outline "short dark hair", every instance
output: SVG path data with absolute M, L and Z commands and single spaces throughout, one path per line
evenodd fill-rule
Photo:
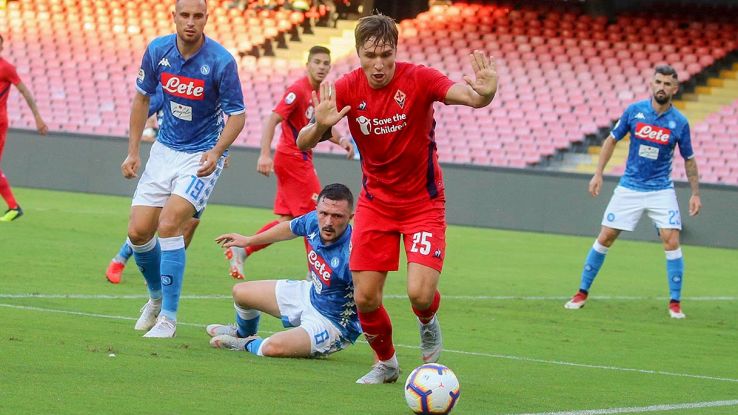
M 318 201 L 319 201 L 325 198 L 334 201 L 340 201 L 344 200 L 348 202 L 350 208 L 353 209 L 353 205 L 354 201 L 353 195 L 349 188 L 342 184 L 338 183 L 334 183 L 328 185 L 324 187 L 318 196 Z
M 389 44 L 396 49 L 398 42 L 398 30 L 395 21 L 390 17 L 380 14 L 376 14 L 360 18 L 355 29 L 355 45 L 357 52 L 369 39 L 374 38 L 376 46 Z
M 671 76 L 673 78 L 678 80 L 678 75 L 675 69 L 671 66 L 667 64 L 663 64 L 655 67 L 654 74 L 659 74 L 667 76 Z
M 308 61 L 310 61 L 314 54 L 326 54 L 330 56 L 331 54 L 330 50 L 327 47 L 321 46 L 316 45 L 316 46 L 311 47 L 308 54 Z

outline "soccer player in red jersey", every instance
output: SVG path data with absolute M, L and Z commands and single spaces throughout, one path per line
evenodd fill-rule
M 383 290 L 388 271 L 397 271 L 399 263 L 399 242 L 403 241 L 408 262 L 407 293 L 419 322 L 423 362 L 436 362 L 443 348 L 440 327 L 436 314 L 441 299 L 437 287 L 445 256 L 445 199 L 444 186 L 436 152 L 433 112 L 434 102 L 480 108 L 490 104 L 497 90 L 497 74 L 494 60 L 476 49 L 470 56 L 474 77 L 464 76 L 464 82 L 455 83 L 433 68 L 404 62 L 396 62 L 398 31 L 394 21 L 382 14 L 361 18 L 355 30 L 356 47 L 361 67 L 341 77 L 334 86 L 326 82 L 321 85 L 320 96 L 314 95 L 315 120 L 300 132 L 297 143 L 300 148 L 312 148 L 326 131 L 347 114 L 350 131 L 362 156 L 363 188 L 356 211 L 350 264 L 355 284 L 355 298 L 362 327 L 368 342 L 376 354 L 377 361 L 371 371 L 356 381 L 364 384 L 391 383 L 398 378 L 399 368 L 392 340 L 392 324 L 382 302 Z
M 257 171 L 267 177 L 274 171 L 277 181 L 277 187 L 274 205 L 274 213 L 279 217 L 265 225 L 256 233 L 260 233 L 280 223 L 308 213 L 316 208 L 317 196 L 322 189 L 312 161 L 312 150 L 299 150 L 296 144 L 297 135 L 313 116 L 312 92 L 317 90 L 330 71 L 331 65 L 330 49 L 320 46 L 314 46 L 309 50 L 306 68 L 308 73 L 288 87 L 283 96 L 272 112 L 264 121 L 261 140 L 261 151 L 257 164 Z M 245 259 L 253 253 L 270 245 L 266 244 L 246 248 L 234 247 L 227 249 L 225 253 L 230 262 L 230 273 L 233 278 L 244 279 L 243 264 Z M 330 129 L 328 140 L 343 147 L 347 152 L 347 157 L 352 158 L 354 153 L 352 143 L 346 138 L 340 138 L 336 130 Z M 274 157 L 271 156 L 271 145 L 276 127 L 281 122 L 281 134 Z
M 7 102 L 11 85 L 15 85 L 18 90 L 25 99 L 34 116 L 38 132 L 42 135 L 47 135 L 48 129 L 40 114 L 30 91 L 23 83 L 17 73 L 14 66 L 0 56 L 0 161 L 1 163 L 8 127 Z M 13 195 L 9 181 L 3 172 L 0 165 L 0 195 L 4 199 L 8 206 L 8 210 L 0 217 L 0 222 L 9 222 L 18 218 L 23 215 L 23 211 Z M 4 39 L 0 35 L 0 53 L 3 51 Z

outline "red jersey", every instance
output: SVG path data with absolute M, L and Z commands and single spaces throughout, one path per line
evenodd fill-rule
M 272 111 L 276 113 L 282 117 L 281 128 L 281 134 L 276 151 L 293 155 L 298 154 L 307 160 L 312 160 L 312 151 L 302 151 L 297 147 L 296 142 L 297 137 L 300 130 L 307 125 L 313 116 L 313 109 L 311 93 L 314 90 L 307 75 L 289 86 L 282 98 Z
M 349 128 L 360 152 L 363 177 L 363 188 L 362 197 L 392 205 L 403 204 L 412 204 L 444 196 L 444 185 L 436 151 L 433 111 L 434 101 L 443 102 L 448 90 L 455 83 L 433 68 L 397 61 L 393 79 L 383 88 L 372 90 L 362 69 L 357 69 L 341 77 L 335 84 L 337 109 L 350 105 L 351 109 L 347 115 Z
M 20 84 L 21 80 L 16 72 L 15 67 L 4 59 L 0 57 L 0 123 L 4 124 L 8 124 L 7 115 L 7 102 L 10 92 L 11 84 L 14 85 Z

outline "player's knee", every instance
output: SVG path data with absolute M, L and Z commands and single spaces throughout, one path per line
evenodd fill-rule
M 161 217 L 158 226 L 157 230 L 160 236 L 165 237 L 169 237 L 178 236 L 183 234 L 183 230 L 180 222 L 176 218 L 170 217 Z
M 381 305 L 381 296 L 377 295 L 373 293 L 368 293 L 354 292 L 354 298 L 355 302 L 359 310 L 367 312 L 375 310 Z
M 248 282 L 245 282 L 234 285 L 232 289 L 232 295 L 235 303 L 242 307 L 248 306 L 248 291 L 249 291 L 248 287 L 249 283 Z
M 270 338 L 264 341 L 261 346 L 261 355 L 269 357 L 292 357 L 288 347 L 284 342 L 277 338 Z
M 435 291 L 429 295 L 420 291 L 415 292 L 408 292 L 408 297 L 412 305 L 416 308 L 420 310 L 424 310 L 430 307 L 433 302 Z
M 143 245 L 150 241 L 154 236 L 154 232 L 144 229 L 139 228 L 129 224 L 128 233 L 128 237 L 133 245 Z

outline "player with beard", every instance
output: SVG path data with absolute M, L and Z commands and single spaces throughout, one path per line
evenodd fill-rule
M 307 74 L 288 87 L 279 102 L 264 122 L 261 140 L 261 152 L 257 162 L 257 171 L 267 177 L 274 171 L 277 181 L 277 186 L 274 204 L 274 212 L 278 218 L 264 225 L 257 233 L 265 231 L 276 225 L 315 210 L 318 192 L 322 189 L 312 160 L 313 156 L 311 149 L 303 151 L 297 148 L 296 141 L 299 132 L 313 117 L 312 92 L 317 91 L 320 84 L 327 76 L 331 67 L 330 49 L 320 46 L 313 46 L 309 51 L 306 66 Z M 244 262 L 251 254 L 267 247 L 267 244 L 243 248 L 234 246 L 226 250 L 225 254 L 230 263 L 230 273 L 233 278 L 244 279 Z M 333 128 L 329 133 L 329 141 L 339 145 L 347 151 L 347 157 L 352 158 L 354 154 L 351 141 L 345 138 L 341 138 Z M 271 154 L 271 145 L 276 127 L 281 122 L 281 134 L 273 160 Z
M 698 215 L 702 206 L 699 191 L 699 179 L 697 163 L 692 146 L 688 120 L 672 105 L 672 99 L 679 87 L 677 72 L 670 66 L 662 65 L 656 67 L 650 83 L 652 98 L 634 103 L 628 107 L 603 144 L 596 170 L 589 184 L 589 192 L 593 197 L 599 194 L 603 180 L 603 172 L 614 151 L 615 146 L 626 134 L 630 134 L 629 151 L 625 171 L 605 211 L 600 232 L 586 258 L 579 290 L 565 305 L 565 309 L 581 309 L 586 303 L 590 288 L 602 265 L 609 249 L 622 231 L 632 231 L 645 211 L 656 226 L 665 251 L 666 261 L 666 272 L 670 296 L 668 311 L 671 318 L 682 319 L 686 317 L 681 308 L 681 293 L 684 270 L 684 262 L 680 245 L 681 216 L 672 180 L 670 176 L 675 147 L 679 147 L 680 154 L 685 159 L 685 170 L 692 192 L 689 202 L 689 216 Z

